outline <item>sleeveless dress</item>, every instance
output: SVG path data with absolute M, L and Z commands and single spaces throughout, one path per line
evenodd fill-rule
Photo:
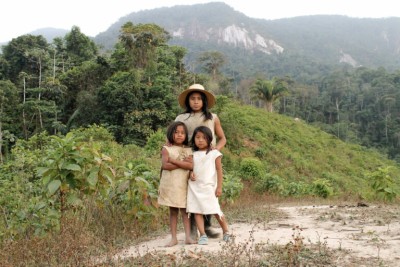
M 187 200 L 187 189 L 189 174 L 189 170 L 179 168 L 174 170 L 162 170 L 159 188 L 158 193 L 158 204 L 166 206 L 180 208 L 186 208 Z M 192 150 L 190 147 L 170 146 L 163 146 L 168 152 L 170 157 L 174 159 L 182 160 L 186 157 L 192 155 Z
M 187 127 L 188 129 L 188 133 L 189 141 L 191 141 L 193 133 L 195 128 L 199 126 L 207 126 L 211 131 L 213 135 L 212 145 L 214 146 L 216 145 L 215 126 L 215 118 L 217 118 L 216 114 L 212 113 L 212 118 L 213 119 L 204 121 L 204 116 L 202 112 L 198 112 L 200 113 L 185 113 L 181 114 L 176 117 L 175 121 L 180 121 L 184 123 Z
M 215 193 L 217 186 L 217 174 L 215 160 L 223 154 L 217 150 L 211 150 L 206 155 L 206 151 L 197 151 L 193 152 L 193 164 L 194 168 L 193 171 L 196 176 L 196 181 L 189 180 L 188 185 L 187 207 L 186 210 L 189 213 L 194 213 L 207 215 L 216 214 L 223 217 L 223 213 L 221 210 L 218 199 L 215 195 Z

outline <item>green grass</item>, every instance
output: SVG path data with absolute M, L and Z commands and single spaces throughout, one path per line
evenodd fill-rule
M 396 190 L 400 187 L 400 168 L 396 162 L 388 159 L 383 155 L 372 149 L 368 149 L 358 145 L 345 143 L 337 138 L 301 121 L 296 121 L 292 118 L 273 113 L 268 113 L 264 110 L 248 106 L 243 106 L 234 102 L 229 102 L 222 107 L 219 114 L 227 139 L 227 144 L 224 152 L 229 156 L 229 167 L 239 166 L 242 159 L 249 157 L 258 157 L 263 163 L 265 172 L 277 175 L 288 182 L 295 181 L 301 181 L 309 184 L 318 179 L 325 179 L 330 182 L 334 190 L 334 195 L 338 197 L 349 194 L 355 194 L 362 198 L 369 198 L 374 195 L 370 187 L 370 182 L 366 177 L 369 172 L 375 171 L 380 167 L 393 166 L 391 175 L 395 178 Z

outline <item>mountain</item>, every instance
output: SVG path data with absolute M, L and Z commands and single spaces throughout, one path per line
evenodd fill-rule
M 173 36 L 169 44 L 182 46 L 187 48 L 186 65 L 196 66 L 196 59 L 204 51 L 219 51 L 227 57 L 227 63 L 223 70 L 227 74 L 239 78 L 254 77 L 255 73 L 269 76 L 280 76 L 289 75 L 294 79 L 300 81 L 312 81 L 315 77 L 326 74 L 334 68 L 346 66 L 353 68 L 361 66 L 372 68 L 383 67 L 390 71 L 400 69 L 400 18 L 368 19 L 353 18 L 336 15 L 325 15 L 305 16 L 274 20 L 256 19 L 248 17 L 222 2 L 213 2 L 205 4 L 180 5 L 136 12 L 131 13 L 121 18 L 107 29 L 94 37 L 94 41 L 105 50 L 112 50 L 117 41 L 120 29 L 125 23 L 130 22 L 135 24 L 144 23 L 155 23 L 166 29 Z
M 183 46 L 188 49 L 187 61 L 193 64 L 199 54 L 205 51 L 219 51 L 225 54 L 229 62 L 225 68 L 225 72 L 239 73 L 243 76 L 259 73 L 270 75 L 289 75 L 298 79 L 304 78 L 310 80 L 317 73 L 326 72 L 334 67 L 341 66 L 359 67 L 364 66 L 372 68 L 383 67 L 389 70 L 400 69 L 400 18 L 372 19 L 364 19 L 335 15 L 320 15 L 271 20 L 250 18 L 226 4 L 221 2 L 213 2 L 205 4 L 182 5 L 135 12 L 121 18 L 105 31 L 95 36 L 94 41 L 106 49 L 112 49 L 117 40 L 121 26 L 130 21 L 135 24 L 144 23 L 154 23 L 163 27 L 172 35 L 171 44 Z
M 54 28 L 49 27 L 47 28 L 42 28 L 34 31 L 29 34 L 34 35 L 43 35 L 48 42 L 50 43 L 52 42 L 54 38 L 58 37 L 63 38 L 69 31 L 64 29 Z

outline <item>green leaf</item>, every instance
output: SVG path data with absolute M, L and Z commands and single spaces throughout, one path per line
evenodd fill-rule
M 42 176 L 45 175 L 46 172 L 50 170 L 48 167 L 39 167 L 38 166 L 37 171 L 38 176 Z
M 48 191 L 50 195 L 52 195 L 59 189 L 61 185 L 61 181 L 59 180 L 55 180 L 51 181 L 48 185 Z
M 67 198 L 67 202 L 68 204 L 76 207 L 78 206 L 82 206 L 83 203 L 81 199 L 74 193 L 75 194 L 70 194 Z
M 65 169 L 73 171 L 81 171 L 81 167 L 79 165 L 75 164 L 65 164 L 67 165 L 63 165 L 62 168 Z
M 34 208 L 36 211 L 41 209 L 45 207 L 46 205 L 46 203 L 44 202 L 40 202 L 36 204 Z
M 91 186 L 95 186 L 97 184 L 98 180 L 98 172 L 96 171 L 92 171 L 87 178 L 87 181 Z

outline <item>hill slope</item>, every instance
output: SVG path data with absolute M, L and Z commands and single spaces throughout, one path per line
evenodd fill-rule
M 296 185 L 310 184 L 319 179 L 328 181 L 337 195 L 350 195 L 369 198 L 372 193 L 368 174 L 382 167 L 392 166 L 392 176 L 396 177 L 397 189 L 400 184 L 399 177 L 400 169 L 396 162 L 389 160 L 384 156 L 373 150 L 367 149 L 358 145 L 348 144 L 327 133 L 305 123 L 286 116 L 268 112 L 251 106 L 244 106 L 231 102 L 226 102 L 218 112 L 228 140 L 227 145 L 228 150 L 225 154 L 225 165 L 227 169 L 239 165 L 244 158 L 251 157 L 257 158 L 262 162 L 265 172 L 279 177 L 285 181 L 284 195 L 290 194 L 287 190 Z

